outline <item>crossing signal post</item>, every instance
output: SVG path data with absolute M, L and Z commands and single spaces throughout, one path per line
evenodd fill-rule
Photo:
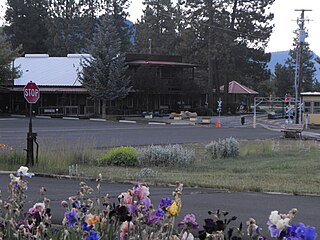
M 219 115 L 218 119 L 216 121 L 216 128 L 220 128 L 221 127 L 220 114 L 221 116 L 222 106 L 222 101 L 220 97 L 219 100 L 217 102 L 218 104 L 217 111 Z
M 26 165 L 29 166 L 33 166 L 34 164 L 34 152 L 33 143 L 35 142 L 37 146 L 37 153 L 38 151 L 38 145 L 36 141 L 36 138 L 37 134 L 32 132 L 32 104 L 34 104 L 39 100 L 40 96 L 40 90 L 36 84 L 31 81 L 26 84 L 26 85 L 23 90 L 23 92 L 25 100 L 29 103 L 29 130 L 27 134 L 27 150 L 26 148 L 27 154 L 27 158 Z M 38 153 L 37 156 L 38 158 Z

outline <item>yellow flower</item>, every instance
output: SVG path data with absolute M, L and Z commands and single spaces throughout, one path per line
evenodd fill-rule
M 169 206 L 165 209 L 173 216 L 178 214 L 180 209 L 179 208 L 179 207 L 176 201 L 174 201 L 171 206 Z
M 86 218 L 86 223 L 87 221 L 88 225 L 93 225 L 101 220 L 100 219 L 98 216 L 90 214 L 88 214 Z

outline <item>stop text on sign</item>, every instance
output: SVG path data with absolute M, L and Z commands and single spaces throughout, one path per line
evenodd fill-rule
M 40 91 L 37 89 L 25 89 L 24 92 L 24 96 L 27 97 L 31 96 L 32 97 L 37 97 Z

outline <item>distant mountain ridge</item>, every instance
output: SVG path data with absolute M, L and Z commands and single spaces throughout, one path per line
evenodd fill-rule
M 285 51 L 271 52 L 271 59 L 269 63 L 268 62 L 268 66 L 272 73 L 274 73 L 275 69 L 275 65 L 278 63 L 282 65 L 284 65 L 286 60 L 289 56 L 289 50 Z M 320 82 L 320 64 L 319 64 L 315 61 L 314 60 L 316 71 L 315 76 L 318 82 Z M 315 58 L 318 57 L 315 53 L 313 53 Z

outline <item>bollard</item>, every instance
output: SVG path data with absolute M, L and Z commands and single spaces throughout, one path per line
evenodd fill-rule
M 244 125 L 245 123 L 245 117 L 241 117 L 241 125 Z
M 220 128 L 221 126 L 220 119 L 217 119 L 216 122 L 216 128 Z

